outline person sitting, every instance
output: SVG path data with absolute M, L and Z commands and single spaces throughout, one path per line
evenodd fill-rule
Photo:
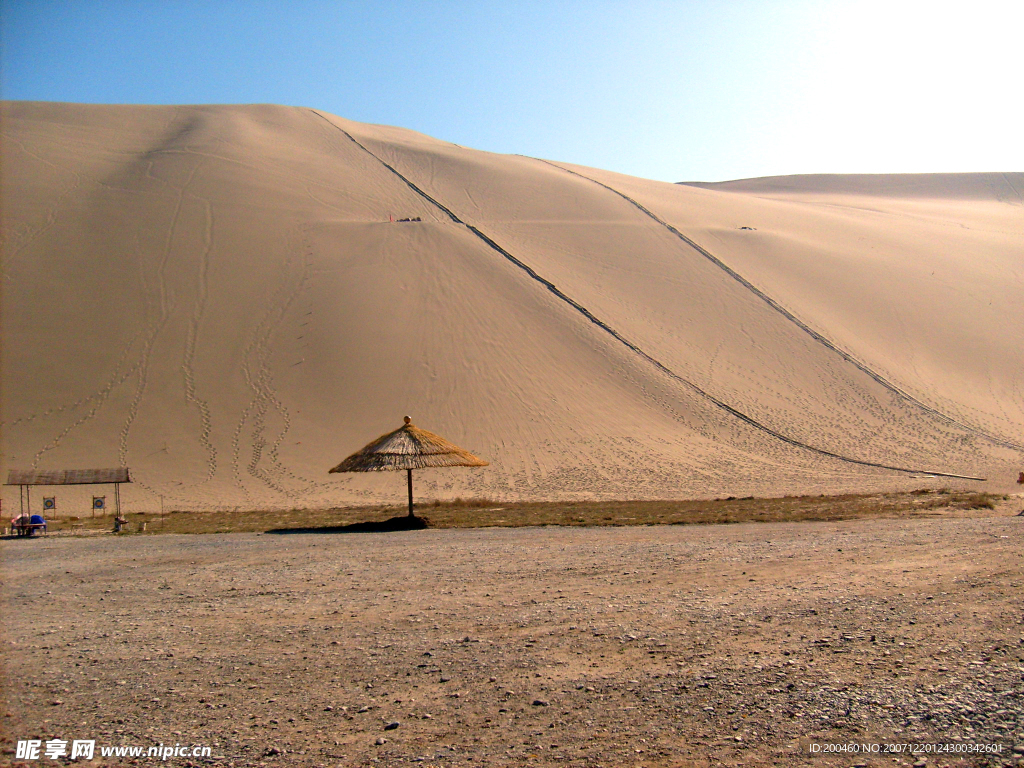
M 29 523 L 29 535 L 31 535 L 38 530 L 46 534 L 47 528 L 47 524 L 45 519 L 41 515 L 35 514 L 31 516 Z

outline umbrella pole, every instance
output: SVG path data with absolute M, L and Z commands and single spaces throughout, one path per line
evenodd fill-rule
M 413 498 L 412 469 L 407 469 L 408 491 L 408 517 L 415 517 L 414 513 Z

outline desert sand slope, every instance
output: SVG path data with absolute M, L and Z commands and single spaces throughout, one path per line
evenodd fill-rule
M 394 474 L 328 476 L 327 469 L 408 415 L 492 463 L 482 470 L 423 470 L 417 485 L 422 498 L 475 495 L 495 498 L 660 497 L 797 493 L 957 484 L 954 478 L 922 479 L 924 472 L 990 477 L 989 487 L 1007 490 L 1024 460 L 1024 321 L 1024 215 L 1022 174 L 762 180 L 718 185 L 673 185 L 529 158 L 473 151 L 400 129 L 359 124 L 313 110 L 270 106 L 151 107 L 7 102 L 2 113 L 3 338 L 3 469 L 130 466 L 136 481 L 124 494 L 129 509 L 171 507 L 310 506 L 399 499 L 405 484 Z M 93 489 L 57 489 L 62 510 L 81 507 Z

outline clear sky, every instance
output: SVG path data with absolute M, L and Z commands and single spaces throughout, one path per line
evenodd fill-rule
M 726 179 L 797 173 L 1024 171 L 1024 2 L 1017 0 L 960 2 L 892 0 L 713 0 L 522 1 L 208 0 L 0 0 L 0 94 L 4 99 L 115 103 L 177 104 L 266 102 L 313 107 L 358 121 L 401 126 L 477 149 L 544 157 L 668 181 Z

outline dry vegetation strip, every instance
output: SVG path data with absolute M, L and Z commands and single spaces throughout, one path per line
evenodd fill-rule
M 816 521 L 937 514 L 939 510 L 992 509 L 1001 496 L 986 493 L 923 490 L 905 493 L 769 498 L 737 498 L 683 501 L 606 501 L 499 503 L 484 498 L 419 504 L 416 511 L 426 527 L 439 528 L 510 527 L 555 525 L 571 526 L 676 525 L 757 522 Z M 164 516 L 149 514 L 128 514 L 127 533 L 194 533 L 216 533 L 331 529 L 342 531 L 362 523 L 364 529 L 404 516 L 404 506 L 378 506 L 314 510 L 303 509 L 201 512 L 170 512 Z M 93 531 L 110 530 L 113 526 L 111 517 L 53 520 L 50 532 Z

